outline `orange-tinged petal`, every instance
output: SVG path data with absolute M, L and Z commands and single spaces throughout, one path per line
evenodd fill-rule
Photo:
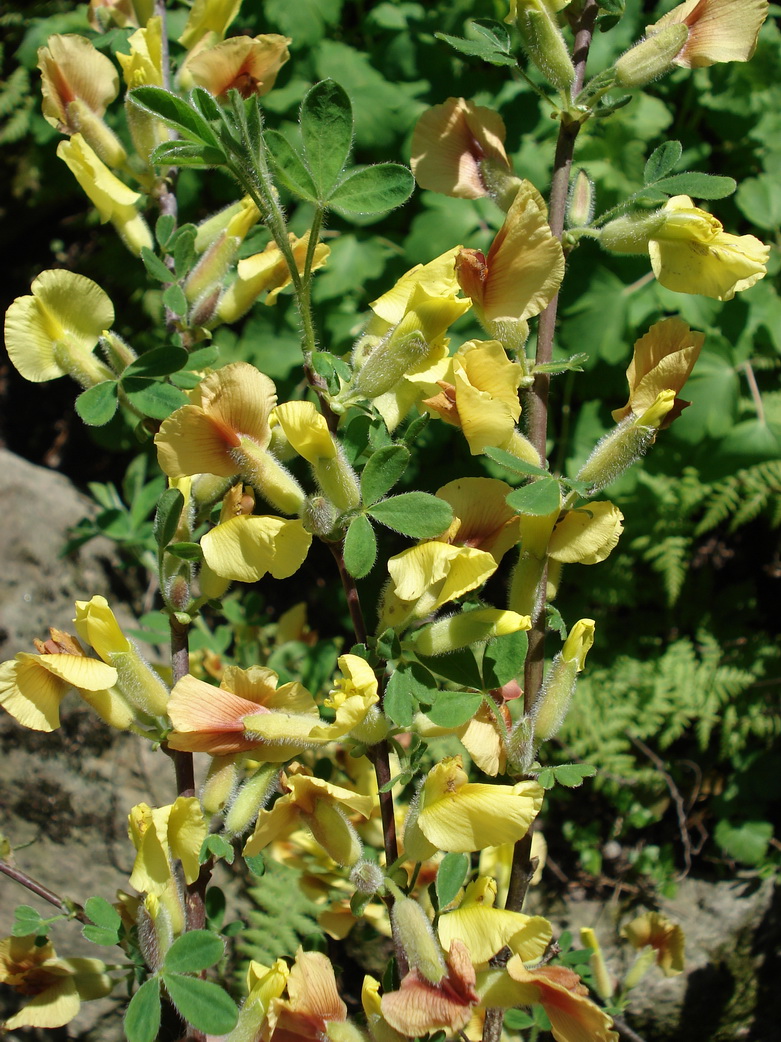
M 223 99 L 229 90 L 236 89 L 245 99 L 255 95 L 263 96 L 271 90 L 281 67 L 289 58 L 288 46 L 290 38 L 276 34 L 267 34 L 255 37 L 239 36 L 229 38 L 209 48 L 200 50 L 188 59 L 183 70 L 186 86 L 198 85 L 208 90 L 215 97 Z
M 510 165 L 504 147 L 506 132 L 502 118 L 491 109 L 477 105 L 462 98 L 449 98 L 446 102 L 429 109 L 420 117 L 413 133 L 411 149 L 411 168 L 420 187 L 460 198 L 479 198 L 488 194 L 481 170 L 481 164 L 484 159 L 492 160 L 509 171 Z
M 520 985 L 528 984 L 537 989 L 540 1001 L 551 1022 L 552 1033 L 557 1042 L 617 1042 L 618 1034 L 611 1030 L 613 1023 L 610 1017 L 587 997 L 587 990 L 580 982 L 580 978 L 572 971 L 560 966 L 545 966 L 533 971 L 526 970 L 518 956 L 513 956 L 507 964 L 507 973 Z
M 455 519 L 445 538 L 450 542 L 471 546 L 491 553 L 498 564 L 502 557 L 519 539 L 520 517 L 506 504 L 506 498 L 512 488 L 506 483 L 496 478 L 459 478 L 438 489 L 436 496 L 451 504 Z
M 474 989 L 475 973 L 465 946 L 456 939 L 452 944 L 447 961 L 448 973 L 439 984 L 433 984 L 427 980 L 416 970 L 410 971 L 402 980 L 398 991 L 386 993 L 381 1000 L 381 1012 L 390 1026 L 405 1035 L 412 1037 L 423 1035 L 430 1031 L 441 1029 L 451 1032 L 459 1031 L 469 1022 L 474 1004 L 478 1001 L 478 996 Z
M 769 9 L 767 0 L 686 0 L 646 29 L 651 34 L 671 24 L 682 23 L 689 28 L 689 37 L 681 50 L 674 60 L 674 64 L 689 68 L 708 66 L 718 62 L 748 61 L 755 51 L 758 35 Z
M 97 50 L 88 38 L 73 34 L 55 35 L 49 36 L 45 46 L 38 48 L 38 65 L 42 77 L 43 113 L 48 122 L 59 129 L 67 129 L 69 122 L 67 109 L 70 102 L 79 98 L 95 115 L 102 116 L 107 107 L 117 96 L 119 88 L 119 80 L 115 66 L 109 58 Z
M 645 335 L 635 342 L 632 360 L 627 370 L 627 378 L 629 386 L 629 401 L 624 408 L 612 411 L 613 418 L 617 423 L 632 413 L 640 416 L 652 406 L 660 392 L 667 389 L 681 390 L 689 376 L 698 357 L 706 335 L 690 330 L 689 326 L 679 318 L 668 318 L 654 324 Z M 680 414 L 684 403 L 678 400 L 675 415 Z

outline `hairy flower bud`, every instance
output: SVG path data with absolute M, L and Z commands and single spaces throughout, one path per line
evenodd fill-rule
M 566 44 L 557 21 L 556 14 L 569 0 L 553 0 L 511 0 L 511 11 L 504 21 L 515 25 L 521 37 L 524 50 L 546 79 L 556 88 L 563 91 L 569 89 L 575 78 L 574 67 Z
M 262 766 L 241 787 L 232 802 L 226 815 L 224 825 L 225 833 L 231 836 L 241 835 L 253 825 L 259 813 L 273 794 L 279 774 L 278 764 L 269 763 Z
M 441 947 L 434 934 L 431 924 L 422 907 L 415 900 L 402 896 L 396 896 L 391 912 L 394 934 L 398 939 L 407 956 L 411 968 L 415 969 L 432 984 L 437 984 L 446 976 L 447 970 Z
M 689 35 L 689 28 L 681 22 L 665 26 L 639 42 L 615 62 L 614 69 L 617 83 L 624 88 L 635 88 L 644 86 L 671 71 L 674 66 L 674 60 L 685 44 Z

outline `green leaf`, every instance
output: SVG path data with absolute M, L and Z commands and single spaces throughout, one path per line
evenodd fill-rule
M 141 986 L 129 1003 L 124 1020 L 124 1030 L 128 1042 L 153 1042 L 157 1038 L 161 1017 L 160 986 L 158 977 L 152 977 Z
M 188 310 L 188 303 L 182 287 L 175 283 L 167 287 L 162 296 L 164 305 L 172 311 L 175 316 L 182 317 L 186 315 Z
M 224 954 L 224 945 L 221 939 L 212 932 L 205 930 L 190 930 L 175 940 L 165 955 L 164 970 L 168 973 L 198 973 L 218 962 Z
M 172 244 L 176 275 L 180 278 L 184 277 L 189 271 L 195 259 L 196 252 L 195 245 L 197 230 L 193 224 L 184 224 L 177 232 Z
M 423 413 L 411 422 L 404 433 L 403 438 L 405 444 L 410 445 L 414 444 L 428 425 L 430 421 L 430 415 L 427 413 Z
M 556 782 L 566 787 L 571 788 L 579 787 L 587 777 L 593 777 L 596 773 L 596 766 L 588 764 L 577 764 L 572 763 L 557 766 L 553 768 Z
M 174 536 L 176 531 L 184 504 L 184 497 L 180 490 L 175 488 L 168 488 L 162 494 L 158 502 L 153 525 L 153 534 L 158 546 L 162 548 L 166 547 Z
M 670 195 L 683 194 L 706 200 L 717 200 L 728 196 L 734 193 L 737 187 L 737 183 L 734 178 L 707 174 L 700 172 L 682 172 L 662 179 L 656 182 L 653 187 Z
M 166 548 L 168 553 L 177 558 L 190 561 L 201 561 L 203 558 L 203 553 L 199 543 L 190 541 L 184 541 L 169 544 Z
M 358 514 L 351 522 L 346 534 L 343 553 L 345 566 L 349 574 L 358 579 L 362 578 L 370 572 L 374 564 L 377 554 L 377 541 L 371 523 L 364 514 Z
M 513 680 L 522 676 L 528 647 L 528 637 L 525 631 L 518 632 L 504 635 L 496 638 L 489 643 L 485 650 L 482 664 L 483 686 L 484 690 L 494 690 Z
M 340 176 L 347 162 L 352 147 L 353 129 L 352 105 L 346 91 L 332 79 L 324 79 L 309 90 L 302 102 L 300 114 L 300 125 L 307 163 L 322 200 L 327 198 Z
M 399 480 L 408 466 L 410 459 L 410 452 L 402 445 L 392 445 L 381 449 L 374 453 L 367 463 L 361 475 L 361 487 L 362 499 L 365 506 L 371 506 L 381 499 Z
M 543 789 L 548 790 L 554 787 L 556 781 L 553 767 L 546 767 L 539 771 L 536 777 L 536 780 Z
M 415 538 L 432 538 L 444 532 L 452 522 L 453 517 L 451 506 L 443 500 L 424 492 L 416 491 L 398 495 L 374 504 L 367 512 L 382 524 L 402 534 Z
M 329 197 L 328 206 L 345 215 L 356 215 L 382 213 L 402 205 L 412 194 L 415 184 L 411 171 L 401 164 L 383 163 L 372 166 L 356 169 L 348 172 Z
M 161 143 L 151 153 L 149 159 L 151 164 L 158 166 L 167 166 L 197 168 L 210 168 L 222 166 L 226 161 L 225 153 L 217 147 L 193 143 L 189 144 L 174 141 Z
M 145 415 L 155 419 L 164 420 L 175 410 L 189 403 L 187 396 L 180 390 L 168 384 L 164 384 L 149 380 L 134 377 L 123 383 L 123 388 L 130 402 Z
M 510 35 L 508 30 L 504 24 L 492 19 L 473 19 L 470 24 L 472 28 L 482 36 L 491 45 L 501 52 L 506 54 L 510 54 Z
M 436 681 L 427 669 L 416 663 L 402 663 L 392 674 L 386 687 L 384 702 L 385 712 L 393 722 L 402 727 L 407 727 L 411 724 L 420 700 L 428 704 L 432 701 L 432 693 L 436 691 Z
M 643 181 L 645 185 L 651 184 L 664 177 L 672 171 L 680 160 L 683 152 L 682 144 L 677 141 L 667 141 L 654 150 L 645 165 Z
M 495 447 L 489 447 L 483 450 L 483 454 L 513 472 L 522 475 L 547 476 L 548 472 L 545 469 L 526 462 L 506 451 Z
M 318 197 L 317 187 L 305 163 L 284 135 L 275 130 L 267 130 L 263 136 L 279 182 L 293 194 L 309 202 L 316 202 Z
M 163 982 L 174 1005 L 185 1020 L 195 1028 L 209 1035 L 224 1035 L 231 1031 L 238 1021 L 238 1011 L 234 1003 L 223 988 L 214 983 L 196 978 L 164 973 Z
M 148 273 L 154 278 L 163 283 L 170 283 L 173 278 L 173 274 L 163 261 L 151 250 L 145 246 L 141 250 L 141 259 Z
M 158 243 L 161 247 L 165 248 L 174 232 L 176 228 L 176 218 L 171 214 L 162 214 L 157 220 L 155 224 L 155 236 Z M 142 259 L 143 257 L 143 250 L 142 251 Z M 145 247 L 143 249 L 149 249 Z
M 417 656 L 420 662 L 434 674 L 459 685 L 482 690 L 482 677 L 473 652 L 468 647 L 452 653 L 434 657 L 421 655 Z
M 193 106 L 207 121 L 219 123 L 223 122 L 223 112 L 216 100 L 204 87 L 197 86 L 190 92 L 190 101 Z
M 438 32 L 434 36 L 448 44 L 460 53 L 473 57 L 478 57 L 490 64 L 498 66 L 517 66 L 516 59 L 505 53 L 487 40 L 474 41 Z
M 440 727 L 453 728 L 459 727 L 474 717 L 483 700 L 483 695 L 474 692 L 462 691 L 438 691 L 436 695 L 432 707 L 426 711 L 425 715 L 435 724 Z
M 200 113 L 172 92 L 156 86 L 142 86 L 130 91 L 128 96 L 133 103 L 148 111 L 179 132 L 181 136 L 193 142 L 217 146 L 218 140 L 209 124 Z
M 260 853 L 253 856 L 244 856 L 244 862 L 253 876 L 260 878 L 265 874 L 266 868 L 265 861 L 263 855 Z
M 449 852 L 445 855 L 439 865 L 436 878 L 436 891 L 439 908 L 444 910 L 455 898 L 463 885 L 469 870 L 469 859 L 466 854 Z
M 204 864 L 211 855 L 218 859 L 224 860 L 229 864 L 233 863 L 235 856 L 235 851 L 232 845 L 222 836 L 214 833 L 207 836 L 202 845 L 199 855 L 199 863 Z M 210 888 L 215 891 L 218 888 Z
M 219 357 L 219 349 L 214 345 L 207 346 L 198 348 L 189 353 L 187 365 L 182 368 L 187 370 L 195 370 L 212 367 Z
M 38 933 L 41 925 L 44 921 L 41 916 L 35 909 L 28 905 L 24 904 L 16 907 L 14 914 L 14 919 L 12 929 L 12 936 L 19 937 L 27 936 Z
M 507 496 L 507 504 L 519 513 L 540 516 L 550 514 L 560 506 L 561 499 L 559 482 L 551 477 L 545 477 L 516 489 Z
M 111 947 L 117 944 L 119 939 L 119 929 L 109 929 L 104 927 L 91 925 L 87 924 L 82 929 L 82 933 L 85 939 L 91 942 L 102 946 Z
M 758 177 L 744 179 L 737 190 L 736 203 L 742 213 L 754 224 L 766 230 L 777 230 L 781 225 L 781 188 L 777 177 L 764 173 Z
M 122 924 L 122 918 L 116 908 L 103 897 L 90 897 L 84 906 L 84 910 L 95 925 L 103 927 L 107 930 L 118 930 Z
M 773 836 L 773 825 L 766 821 L 746 821 L 736 825 L 723 818 L 715 826 L 715 839 L 724 852 L 730 857 L 743 864 L 752 865 L 759 865 L 766 857 L 770 841 Z
M 127 376 L 155 377 L 168 375 L 183 369 L 188 362 L 188 352 L 182 348 L 170 346 L 150 350 L 141 355 L 125 369 L 122 375 L 123 381 Z
M 112 419 L 118 408 L 118 386 L 115 380 L 106 380 L 91 387 L 79 394 L 75 401 L 75 408 L 81 419 L 89 426 L 102 426 L 106 424 Z

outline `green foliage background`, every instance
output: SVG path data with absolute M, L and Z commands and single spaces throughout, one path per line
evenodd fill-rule
M 581 759 L 602 768 L 589 799 L 555 790 L 549 814 L 580 858 L 556 851 L 567 872 L 650 875 L 665 883 L 685 864 L 684 832 L 701 827 L 700 871 L 720 871 L 734 861 L 768 871 L 779 860 L 771 829 L 781 795 L 778 625 L 781 501 L 781 302 L 777 293 L 778 249 L 773 251 L 768 277 L 729 304 L 668 292 L 651 279 L 647 258 L 612 259 L 587 241 L 572 254 L 563 293 L 559 354 L 586 353 L 585 372 L 555 379 L 551 414 L 563 418 L 555 436 L 555 466 L 573 475 L 625 399 L 624 372 L 634 341 L 660 313 L 676 313 L 707 334 L 706 347 L 685 393 L 693 405 L 659 441 L 649 459 L 608 490 L 627 518 L 622 543 L 603 568 L 566 571 L 558 602 L 569 619 L 587 615 L 597 620 L 597 642 L 560 741 L 560 760 Z M 556 126 L 523 79 L 457 54 L 434 34 L 469 35 L 468 18 L 505 16 L 504 0 L 458 0 L 442 5 L 397 0 L 267 0 L 246 6 L 232 31 L 280 32 L 292 37 L 291 58 L 263 106 L 284 133 L 295 136 L 297 107 L 310 84 L 330 75 L 347 89 L 355 106 L 357 163 L 408 159 L 411 130 L 425 107 L 458 94 L 498 109 L 505 121 L 515 170 L 546 192 Z M 757 234 L 778 246 L 781 213 L 781 35 L 774 6 L 752 63 L 672 73 L 607 120 L 590 120 L 576 150 L 576 163 L 596 182 L 598 214 L 641 187 L 645 158 L 664 140 L 681 140 L 684 167 L 736 177 L 739 191 L 713 208 L 728 230 Z M 161 345 L 153 320 L 162 312 L 161 296 L 113 235 L 100 233 L 74 180 L 54 155 L 58 135 L 42 118 L 37 100 L 36 48 L 53 32 L 87 32 L 86 7 L 52 1 L 5 6 L 0 93 L 0 164 L 7 186 L 0 240 L 9 270 L 4 285 L 10 303 L 42 268 L 63 264 L 97 280 L 115 301 L 122 334 L 140 351 Z M 502 217 L 490 202 L 457 200 L 418 191 L 409 204 L 386 218 L 379 238 L 370 220 L 348 224 L 333 216 L 325 235 L 333 251 L 313 290 L 325 348 L 337 354 L 349 352 L 368 304 L 404 270 L 457 244 L 486 248 Z M 119 541 L 137 563 L 152 548 L 147 504 L 156 496 L 138 465 L 122 480 L 134 437 L 118 420 L 88 436 L 73 419 L 71 387 L 33 388 L 6 368 L 6 444 L 34 461 L 56 463 L 82 485 L 92 481 L 102 510 L 97 527 Z M 276 308 L 256 308 L 242 325 L 216 332 L 221 362 L 249 360 L 274 379 L 282 396 L 294 395 L 299 348 L 294 307 L 284 297 Z M 334 659 L 333 589 L 316 584 L 331 569 L 314 553 L 301 575 L 300 592 L 311 587 L 310 620 L 322 640 L 277 654 L 305 667 L 305 684 L 326 677 Z M 200 634 L 204 645 L 243 662 L 242 633 L 271 648 L 271 609 L 258 594 L 245 608 L 228 601 L 229 626 Z M 435 488 L 456 476 L 486 472 L 465 450 L 455 454 L 432 423 L 421 436 L 425 471 L 409 470 L 400 487 Z M 197 221 L 236 197 L 225 177 L 183 171 L 179 184 L 183 219 Z M 629 4 L 615 32 L 597 35 L 592 52 L 594 68 L 607 64 L 670 4 Z M 94 40 L 107 53 L 123 49 L 129 31 L 115 31 Z M 468 315 L 454 329 L 457 343 L 480 334 Z M 244 243 L 244 256 L 261 249 L 268 234 L 258 229 Z M 618 840 L 622 854 L 605 867 L 601 852 L 608 840 Z M 303 233 L 310 217 L 302 204 L 291 225 Z M 184 9 L 170 15 L 171 36 L 180 34 Z M 366 603 L 378 592 L 379 577 L 368 579 Z M 685 827 L 676 812 L 676 794 L 684 809 Z

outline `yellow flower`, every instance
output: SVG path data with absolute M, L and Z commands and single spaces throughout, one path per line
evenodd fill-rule
M 501 228 L 495 237 L 487 256 L 476 250 L 462 249 L 457 257 L 456 270 L 459 283 L 464 293 L 471 298 L 477 317 L 490 334 L 502 340 L 517 340 L 511 331 L 521 328 L 521 343 L 528 331 L 527 320 L 539 314 L 550 302 L 558 291 L 564 274 L 564 258 L 560 243 L 552 233 L 547 218 L 547 209 L 541 196 L 530 182 L 522 181 Z
M 299 948 L 286 980 L 288 998 L 275 997 L 271 999 L 268 1017 L 268 1024 L 262 1036 L 272 1042 L 290 1042 L 317 1039 L 343 1039 L 338 1030 L 341 1025 L 348 1031 L 350 1026 L 347 1022 L 347 1007 L 339 996 L 333 965 L 324 954 L 312 951 L 306 952 Z
M 287 262 L 276 243 L 271 241 L 263 251 L 239 261 L 237 268 L 237 278 L 224 294 L 219 303 L 216 313 L 218 320 L 227 323 L 235 322 L 246 313 L 261 293 L 266 292 L 265 305 L 270 306 L 274 305 L 280 292 L 291 284 L 292 278 Z M 290 232 L 290 244 L 299 274 L 303 272 L 308 248 L 309 232 L 299 239 Z M 311 271 L 317 270 L 325 264 L 330 254 L 330 247 L 320 242 L 315 247 Z
M 117 672 L 113 667 L 95 659 L 86 657 L 82 648 L 74 638 L 56 629 L 50 629 L 51 640 L 34 642 L 40 654 L 20 653 L 13 659 L 0 664 L 0 705 L 23 726 L 35 730 L 51 732 L 60 726 L 59 705 L 70 689 L 76 689 L 88 702 L 109 712 L 109 707 L 113 701 L 108 691 L 117 682 Z
M 189 50 L 208 34 L 213 34 L 219 40 L 223 39 L 227 30 L 238 14 L 243 0 L 194 0 L 183 32 L 178 41 Z
M 684 968 L 685 937 L 682 928 L 658 912 L 647 912 L 624 926 L 621 932 L 637 950 L 647 946 L 655 950 L 656 962 L 666 977 L 681 974 Z
M 150 17 L 145 28 L 139 29 L 128 38 L 127 42 L 131 49 L 130 55 L 117 51 L 117 58 L 122 68 L 124 81 L 128 89 L 149 85 L 163 86 L 164 76 L 162 53 L 162 19 L 158 16 Z
M 114 322 L 114 307 L 107 294 L 92 280 L 64 269 L 42 271 L 31 284 L 32 295 L 17 298 L 7 310 L 5 320 L 5 343 L 11 361 L 24 378 L 33 382 L 45 382 L 69 374 L 85 388 L 114 377 L 112 371 L 94 357 L 93 350 L 101 335 Z
M 511 176 L 511 166 L 504 148 L 506 132 L 502 118 L 491 109 L 477 105 L 462 98 L 449 98 L 445 103 L 428 109 L 419 119 L 413 133 L 411 149 L 411 168 L 419 187 L 455 197 L 473 199 L 495 194 L 497 187 L 504 188 L 509 179 L 517 189 L 518 179 Z
M 661 213 L 664 218 L 660 228 L 650 235 L 648 249 L 654 274 L 661 285 L 673 291 L 702 295 L 720 300 L 731 300 L 736 293 L 749 288 L 765 276 L 770 248 L 752 235 L 737 236 L 724 232 L 722 224 L 710 214 L 694 206 L 689 196 L 670 197 Z
M 453 510 L 454 519 L 448 531 L 438 538 L 444 542 L 473 547 L 490 553 L 498 565 L 506 552 L 516 544 L 519 538 L 520 516 L 506 504 L 506 497 L 511 491 L 511 487 L 499 479 L 466 477 L 455 480 L 437 490 L 436 495 L 450 504 Z
M 185 880 L 189 885 L 197 879 L 200 871 L 199 852 L 209 830 L 196 797 L 178 797 L 172 805 L 152 809 L 145 802 L 131 808 L 128 819 L 128 834 L 137 852 L 129 882 L 138 891 L 157 896 L 163 895 L 174 879 L 173 858 L 181 861 Z
M 303 824 L 334 861 L 343 865 L 354 864 L 361 855 L 361 843 L 346 814 L 349 810 L 363 818 L 370 817 L 374 802 L 372 797 L 359 794 L 301 772 L 289 773 L 282 785 L 285 794 L 268 810 L 261 810 L 254 833 L 247 842 L 243 852 L 245 857 L 254 856 L 272 842 L 288 835 Z
M 390 626 L 400 628 L 413 618 L 428 615 L 443 605 L 482 585 L 496 569 L 496 561 L 490 553 L 470 547 L 454 546 L 434 539 L 410 548 L 389 559 L 388 568 L 391 578 L 391 584 L 384 594 L 380 615 L 380 630 Z
M 539 456 L 529 442 L 515 427 L 521 413 L 518 390 L 522 377 L 521 368 L 509 360 L 503 347 L 498 341 L 469 341 L 461 346 L 458 351 L 450 360 L 450 371 L 439 383 L 442 393 L 425 400 L 423 404 L 447 422 L 461 427 L 473 455 L 481 454 L 487 446 L 502 448 L 534 464 L 539 465 Z
M 111 992 L 113 983 L 102 960 L 87 958 L 58 958 L 50 941 L 39 946 L 34 935 L 20 937 L 11 937 L 0 940 L 0 982 L 5 983 L 22 995 L 33 997 L 22 1009 L 4 1022 L 3 1026 L 7 1032 L 26 1027 L 49 1029 L 60 1027 L 70 1022 L 79 1012 L 81 1002 L 102 998 Z
M 360 708 L 362 715 L 360 720 L 350 730 L 355 739 L 368 745 L 375 744 L 387 735 L 388 726 L 383 715 L 376 707 L 379 701 L 377 677 L 368 662 L 359 656 L 348 654 L 339 657 L 338 665 L 343 677 L 334 679 L 334 685 L 324 705 L 344 715 L 352 705 Z
M 553 560 L 563 563 L 595 564 L 605 560 L 617 544 L 623 529 L 623 514 L 610 501 L 586 503 L 577 508 L 565 512 L 554 528 L 548 546 L 548 554 Z
M 255 37 L 237 36 L 217 43 L 212 47 L 200 48 L 188 57 L 180 73 L 179 82 L 182 89 L 189 89 L 196 85 L 203 87 L 220 100 L 225 98 L 229 90 L 236 89 L 245 99 L 255 95 L 263 96 L 271 90 L 281 67 L 289 58 L 288 45 L 292 39 L 276 34 L 268 34 Z
M 541 959 L 552 937 L 551 924 L 540 916 L 531 917 L 522 913 L 494 907 L 497 894 L 496 882 L 491 878 L 482 876 L 468 885 L 457 908 L 440 916 L 438 927 L 439 938 L 444 948 L 448 950 L 453 940 L 458 939 L 465 944 L 475 965 L 486 963 L 507 945 L 524 962 L 536 962 Z
M 353 362 L 358 372 L 349 393 L 354 397 L 365 397 L 373 400 L 392 430 L 414 405 L 445 371 L 448 339 L 444 336 L 449 326 L 472 306 L 468 300 L 460 296 L 454 266 L 458 246 L 424 265 L 417 265 L 404 274 L 390 290 L 369 304 L 374 314 L 354 351 Z
M 134 255 L 139 256 L 143 246 L 153 250 L 154 245 L 151 233 L 143 217 L 136 208 L 142 197 L 117 178 L 105 165 L 81 134 L 76 133 L 67 141 L 61 142 L 56 153 L 66 164 L 84 191 L 98 211 L 102 224 L 111 221 L 123 242 Z
M 168 702 L 168 689 L 146 660 L 139 653 L 135 645 L 123 633 L 105 597 L 94 597 L 88 601 L 76 601 L 76 631 L 85 643 L 90 644 L 105 662 L 116 670 L 117 676 L 116 685 L 127 701 L 148 716 L 155 717 L 164 716 Z
M 613 419 L 618 423 L 630 415 L 640 416 L 652 407 L 658 396 L 663 390 L 672 389 L 677 393 L 682 389 L 694 366 L 704 342 L 705 334 L 693 331 L 680 318 L 668 318 L 654 324 L 645 335 L 635 342 L 633 356 L 627 371 L 627 378 L 629 386 L 629 400 L 625 406 L 612 412 Z M 667 428 L 689 403 L 676 398 L 674 405 L 660 426 Z
M 311 545 L 312 537 L 304 528 L 300 520 L 289 520 L 272 516 L 246 515 L 242 514 L 219 524 L 202 537 L 201 546 L 206 564 L 214 574 L 230 581 L 256 582 L 269 572 L 276 579 L 288 578 L 301 568 Z
M 674 8 L 652 25 L 645 28 L 650 37 L 671 24 L 684 24 L 688 30 L 688 38 L 682 48 L 673 60 L 674 64 L 688 68 L 708 66 L 718 62 L 748 61 L 754 53 L 760 28 L 767 17 L 768 9 L 768 0 L 688 0 Z
M 408 819 L 404 834 L 404 844 L 408 855 L 418 860 L 425 860 L 437 850 L 460 852 L 470 852 L 512 841 L 516 841 L 525 835 L 541 807 L 544 793 L 535 781 L 523 781 L 513 785 L 499 785 L 469 782 L 460 757 L 450 757 L 435 766 L 429 773 L 419 795 L 417 806 Z

